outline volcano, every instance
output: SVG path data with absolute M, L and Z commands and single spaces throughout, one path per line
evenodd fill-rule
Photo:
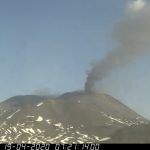
M 131 109 L 114 98 L 106 94 L 100 93 L 91 93 L 89 94 L 85 92 L 68 92 L 56 98 L 45 96 L 28 95 L 22 96 L 16 96 L 6 100 L 0 103 L 0 142 L 3 143 L 9 142 L 12 143 L 89 143 L 93 142 L 97 143 L 106 142 L 112 141 L 115 133 L 122 129 L 127 128 L 141 126 L 149 124 L 149 120 L 146 119 L 135 112 Z

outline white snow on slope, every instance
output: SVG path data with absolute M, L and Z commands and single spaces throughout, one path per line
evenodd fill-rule
M 40 102 L 40 103 L 36 105 L 38 107 L 44 104 L 42 103 L 44 102 Z
M 45 121 L 49 124 L 51 124 L 51 120 L 49 119 L 48 119 Z
M 64 134 L 60 134 L 54 138 L 52 138 L 49 140 L 47 141 L 52 142 L 56 142 L 54 141 L 62 137 L 63 135 Z
M 81 133 L 78 131 L 76 131 L 76 133 L 84 138 L 88 138 L 88 135 L 86 134 Z
M 64 129 L 63 125 L 61 125 L 63 124 L 59 122 L 59 123 L 54 124 L 54 126 L 60 128 L 60 129 Z
M 34 118 L 34 116 L 27 115 L 26 117 L 29 118 Z
M 134 125 L 147 124 L 149 123 L 145 121 L 142 121 L 138 120 L 142 117 L 138 117 L 134 118 L 138 121 L 134 121 L 125 119 L 123 120 L 119 118 L 113 117 L 112 116 L 107 114 L 103 112 L 101 112 L 102 115 L 108 118 L 113 122 L 111 123 L 116 122 L 119 122 L 117 123 L 123 124 L 129 126 Z M 107 125 L 112 125 L 112 124 L 108 122 L 104 123 Z
M 71 126 L 70 125 L 70 129 L 73 129 L 75 127 Z
M 6 139 L 6 135 L 2 136 L 0 138 L 1 143 L 2 142 L 6 142 L 7 140 Z
M 85 142 L 78 140 L 76 141 L 80 144 L 83 144 Z
M 39 116 L 36 121 L 41 122 L 39 121 L 43 121 L 43 118 L 40 116 Z
M 23 129 L 20 129 L 24 132 L 32 135 L 33 134 L 35 134 L 35 131 L 31 128 L 27 128 Z
M 75 137 L 67 137 L 59 142 L 61 142 L 61 143 L 66 144 L 70 141 L 68 140 L 73 138 Z
M 131 122 L 130 124 L 129 121 L 125 120 L 127 121 L 123 121 L 119 118 L 113 117 L 110 115 L 105 114 L 107 113 L 101 112 L 102 115 L 110 119 L 111 119 L 112 122 L 114 122 L 114 121 L 119 123 L 122 124 L 129 126 L 131 126 Z M 108 122 L 104 123 L 109 126 L 113 124 L 110 123 L 106 123 Z
M 16 113 L 20 111 L 20 109 L 18 109 L 18 110 L 6 118 L 7 119 L 9 119 L 13 117 Z
M 39 129 L 37 129 L 38 133 L 42 133 L 43 132 Z
M 94 136 L 96 140 L 98 140 L 100 142 L 106 141 L 112 139 L 110 137 L 106 137 L 101 139 L 98 138 L 100 137 Z
M 17 128 L 15 127 L 10 127 L 10 129 L 12 129 L 16 134 L 17 132 Z
M 20 127 L 24 127 L 25 123 L 19 123 L 19 121 L 16 125 Z
M 115 121 L 121 124 L 127 124 L 124 122 L 120 120 L 122 119 L 112 117 L 112 116 L 107 117 L 109 118 L 113 121 Z

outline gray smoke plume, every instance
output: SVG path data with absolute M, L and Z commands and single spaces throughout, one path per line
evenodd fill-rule
M 85 91 L 88 92 L 93 92 L 94 90 L 95 84 L 99 81 L 100 81 L 109 74 L 111 70 L 124 67 L 126 65 L 133 62 L 134 60 L 140 56 L 145 54 L 150 51 L 150 5 L 145 3 L 147 2 L 140 0 L 136 0 L 138 1 L 131 2 L 128 6 L 128 10 L 127 14 L 128 14 L 127 18 L 121 22 L 116 24 L 113 33 L 113 37 L 119 43 L 118 48 L 117 48 L 111 51 L 103 60 L 98 62 L 93 65 L 91 69 L 88 73 L 87 79 L 85 85 Z

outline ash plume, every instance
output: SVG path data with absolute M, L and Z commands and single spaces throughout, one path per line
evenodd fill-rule
M 127 12 L 127 18 L 124 20 L 116 24 L 113 31 L 113 37 L 118 43 L 118 47 L 107 54 L 107 55 L 104 59 L 100 61 L 95 63 L 90 70 L 87 75 L 87 79 L 85 85 L 85 92 L 93 92 L 95 87 L 95 84 L 99 81 L 100 81 L 108 75 L 113 69 L 122 68 L 127 65 L 131 63 L 137 58 L 145 54 L 150 51 L 150 4 L 145 2 L 144 0 L 136 0 L 138 1 L 133 1 L 128 3 Z

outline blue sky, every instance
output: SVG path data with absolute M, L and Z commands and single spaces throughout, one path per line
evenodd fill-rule
M 2 0 L 4 1 L 0 1 L 0 66 L 1 70 L 0 81 L 0 97 L 1 101 L 14 95 L 31 94 L 39 90 L 47 89 L 52 93 L 61 93 L 70 91 L 83 89 L 86 76 L 86 71 L 90 69 L 90 65 L 92 61 L 103 59 L 106 54 L 113 49 L 116 45 L 111 36 L 112 30 L 115 23 L 123 19 L 125 15 L 126 0 L 75 0 L 31 0 L 22 1 L 18 0 L 8 1 Z M 150 64 L 149 58 L 148 54 L 134 63 L 124 68 L 111 73 L 99 86 L 102 92 L 105 92 L 117 98 L 138 112 L 145 116 L 150 118 L 150 113 L 149 108 L 150 104 L 149 99 L 150 73 L 148 69 Z

